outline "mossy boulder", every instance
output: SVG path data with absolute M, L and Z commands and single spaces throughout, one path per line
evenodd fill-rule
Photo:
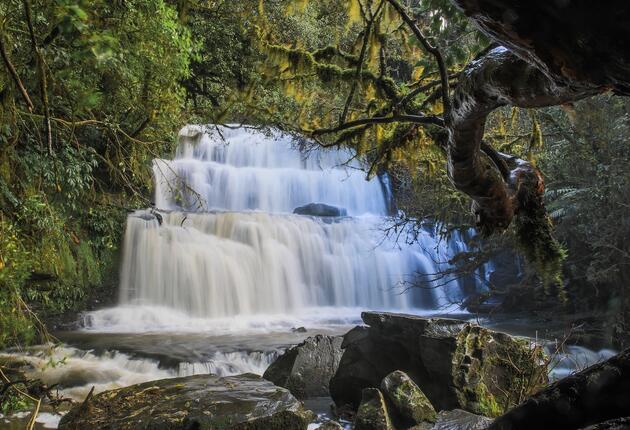
M 354 426 L 355 430 L 393 430 L 394 428 L 391 422 L 386 402 L 380 390 L 373 388 L 365 388 L 362 392 L 362 399 L 354 421 Z
M 289 349 L 272 363 L 264 373 L 263 377 L 277 385 L 288 389 L 295 396 L 300 399 L 329 396 L 329 381 L 336 371 L 342 354 L 341 345 L 343 340 L 341 336 L 332 336 L 319 335 L 307 338 L 304 342 Z
M 379 387 L 383 378 L 395 370 L 402 370 L 416 383 L 437 411 L 459 409 L 486 416 L 497 416 L 546 384 L 547 374 L 542 348 L 532 347 L 528 341 L 490 330 L 465 321 L 439 318 L 425 318 L 409 315 L 375 312 L 363 312 L 362 319 L 369 327 L 356 327 L 347 333 L 342 344 L 344 351 L 337 371 L 330 383 L 331 396 L 339 407 L 349 406 L 355 409 L 359 406 L 362 390 L 367 387 Z
M 278 430 L 305 430 L 314 417 L 313 413 L 304 409 L 302 404 L 285 389 L 276 386 L 254 374 L 244 374 L 239 376 L 221 377 L 213 375 L 203 375 L 154 381 L 100 393 L 70 410 L 62 419 L 59 426 L 60 430 L 98 429 L 121 430 L 143 429 L 162 430 L 194 429 L 199 430 L 257 430 L 261 429 Z
M 437 415 L 435 410 L 426 396 L 418 386 L 411 379 L 408 375 L 401 371 L 397 370 L 387 375 L 381 382 L 381 390 L 390 402 L 395 413 L 402 421 L 412 425 L 424 422 L 435 422 Z

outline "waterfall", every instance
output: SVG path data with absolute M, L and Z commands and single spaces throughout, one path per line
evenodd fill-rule
M 246 128 L 188 126 L 181 131 L 175 159 L 154 159 L 155 200 L 156 210 L 139 210 L 127 217 L 120 288 L 120 303 L 123 307 L 138 306 L 153 310 L 145 314 L 144 319 L 160 319 L 156 306 L 179 312 L 188 318 L 213 319 L 281 314 L 299 316 L 337 308 L 403 310 L 437 309 L 462 296 L 459 281 L 454 279 L 439 288 L 429 281 L 425 283 L 428 288 L 405 291 L 416 273 L 431 274 L 445 269 L 444 263 L 464 246 L 461 238 L 448 241 L 439 241 L 433 228 L 421 229 L 418 244 L 410 245 L 386 238 L 384 234 L 391 194 L 388 179 L 367 181 L 359 163 L 348 151 L 330 150 L 302 151 L 292 138 L 275 131 L 268 133 Z M 322 217 L 293 214 L 294 208 L 312 203 L 321 203 L 342 209 L 348 216 Z M 93 313 L 89 325 L 123 324 L 120 311 L 116 316 Z M 138 312 L 125 313 L 125 319 Z

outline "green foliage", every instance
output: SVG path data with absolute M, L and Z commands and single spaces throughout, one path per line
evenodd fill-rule
M 629 281 L 630 247 L 627 242 L 630 232 L 630 208 L 627 204 L 630 198 L 630 153 L 627 148 L 627 137 L 630 133 L 630 105 L 626 99 L 609 96 L 600 96 L 563 109 L 555 108 L 546 110 L 540 115 L 542 127 L 546 137 L 546 145 L 539 158 L 539 165 L 546 174 L 547 189 L 546 198 L 549 211 L 557 226 L 557 234 L 568 250 L 568 256 L 564 269 L 570 282 L 568 292 L 576 309 L 598 307 L 614 313 L 627 314 L 627 286 Z
M 111 284 L 126 208 L 147 204 L 150 160 L 171 149 L 173 132 L 186 121 L 186 92 L 181 82 L 190 77 L 190 63 L 195 47 L 189 29 L 183 25 L 175 7 L 162 0 L 133 0 L 122 2 L 71 0 L 28 0 L 33 15 L 30 24 L 24 13 L 24 0 L 10 0 L 0 4 L 0 33 L 7 56 L 35 107 L 31 113 L 14 78 L 4 74 L 8 66 L 3 60 L 0 78 L 0 288 L 0 346 L 34 341 L 43 330 L 34 313 L 44 316 L 58 314 L 81 306 L 86 298 L 105 284 Z M 33 66 L 35 59 L 44 64 L 44 75 Z M 31 23 L 33 28 L 37 50 L 33 46 L 28 28 Z M 51 139 L 47 138 L 46 114 L 50 117 Z M 44 86 L 47 98 L 41 97 Z

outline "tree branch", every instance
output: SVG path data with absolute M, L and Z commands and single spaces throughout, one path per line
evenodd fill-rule
M 31 40 L 32 47 L 37 59 L 38 72 L 40 76 L 40 94 L 44 112 L 47 144 L 48 150 L 51 156 L 53 152 L 52 145 L 52 129 L 50 117 L 50 112 L 48 100 L 48 93 L 46 72 L 44 67 L 45 62 L 37 43 L 32 22 L 32 16 L 30 2 L 29 0 L 23 0 L 24 10 L 27 24 Z
M 354 97 L 358 83 L 362 73 L 363 63 L 364 63 L 370 36 L 373 24 L 385 1 L 381 0 L 376 12 L 372 15 L 370 6 L 368 5 L 369 18 L 365 16 L 367 20 L 367 24 L 364 31 L 363 39 L 355 74 L 355 78 L 352 83 L 351 89 L 339 119 L 339 124 L 343 124 L 346 120 L 349 109 Z
M 26 104 L 29 111 L 31 112 L 34 110 L 34 106 L 29 96 L 27 91 L 22 82 L 15 68 L 11 62 L 5 47 L 4 40 L 4 34 L 0 32 L 0 54 L 8 70 L 20 92 Z
M 436 47 L 430 44 L 416 24 L 414 19 L 410 15 L 406 13 L 402 5 L 396 0 L 386 0 L 391 4 L 411 30 L 426 51 L 433 55 L 436 60 L 438 66 L 442 88 L 443 115 L 445 124 L 450 127 L 452 119 L 452 112 L 450 99 L 449 82 L 449 78 L 447 68 L 441 51 Z
M 436 116 L 414 115 L 401 114 L 390 116 L 364 118 L 347 122 L 336 127 L 317 129 L 310 133 L 314 136 L 333 133 L 364 125 L 383 124 L 398 122 L 403 122 L 419 124 L 430 124 L 442 127 L 444 127 L 444 120 L 441 118 Z

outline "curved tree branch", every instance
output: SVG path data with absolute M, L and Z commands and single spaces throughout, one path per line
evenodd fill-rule
M 431 124 L 439 126 L 444 126 L 444 122 L 442 118 L 436 116 L 412 115 L 401 114 L 389 116 L 364 118 L 352 121 L 346 122 L 336 127 L 316 129 L 311 134 L 314 136 L 333 133 L 364 125 L 382 124 L 386 124 L 398 122 L 399 123 L 403 122 L 419 124 Z
M 516 214 L 540 214 L 544 184 L 541 174 L 531 163 L 493 151 L 489 146 L 482 143 L 486 119 L 493 110 L 506 105 L 528 108 L 556 105 L 588 97 L 604 90 L 603 88 L 576 88 L 558 85 L 536 67 L 520 58 L 503 47 L 497 47 L 471 63 L 460 75 L 457 88 L 453 96 L 453 114 L 448 147 L 448 174 L 454 185 L 473 199 L 473 210 L 477 217 L 478 225 L 487 234 L 506 228 Z M 505 174 L 505 165 L 509 167 L 509 175 Z

